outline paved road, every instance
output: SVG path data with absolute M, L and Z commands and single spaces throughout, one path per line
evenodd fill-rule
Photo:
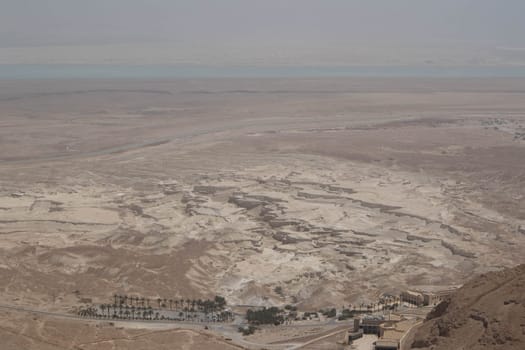
M 294 350 L 303 348 L 307 346 L 322 340 L 333 336 L 336 335 L 343 333 L 347 331 L 347 329 L 343 329 L 343 330 L 340 329 L 336 331 L 330 333 L 311 340 L 306 342 L 302 344 L 296 345 L 291 347 L 290 350 Z
M 403 350 L 409 350 L 411 347 L 411 340 L 413 334 L 423 322 L 424 321 L 420 321 L 416 323 L 409 329 L 407 331 L 400 340 L 400 349 Z

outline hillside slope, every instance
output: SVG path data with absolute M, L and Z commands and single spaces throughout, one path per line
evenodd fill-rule
M 435 350 L 446 349 L 467 349 L 471 350 L 480 349 L 495 349 L 516 350 L 525 348 L 525 265 L 520 265 L 514 268 L 480 275 L 469 282 L 448 299 L 443 302 L 428 316 L 426 322 L 417 330 L 411 349 L 431 349 Z

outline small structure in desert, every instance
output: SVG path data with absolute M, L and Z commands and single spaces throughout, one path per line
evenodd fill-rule
M 380 325 L 379 338 L 374 344 L 374 350 L 399 350 L 401 347 L 401 342 L 403 338 L 414 324 L 417 322 L 417 319 L 412 319 L 408 320 L 403 318 L 399 316 L 385 322 Z
M 379 336 L 380 334 L 380 325 L 385 322 L 385 318 L 383 316 L 379 315 L 368 315 L 364 317 L 363 318 L 361 324 L 361 330 L 362 328 L 364 334 L 374 334 Z
M 453 292 L 459 287 L 455 286 L 450 288 L 442 290 L 419 289 L 403 291 L 400 295 L 401 301 L 414 305 L 419 306 L 431 306 L 436 305 Z
M 354 321 L 353 328 L 348 330 L 345 334 L 344 340 L 344 344 L 352 344 L 352 342 L 360 338 L 362 338 L 363 334 L 363 330 L 360 327 L 360 319 L 358 318 L 354 318 Z
M 374 350 L 398 350 L 400 349 L 400 345 L 399 341 L 386 339 L 380 339 L 375 342 L 374 343 Z

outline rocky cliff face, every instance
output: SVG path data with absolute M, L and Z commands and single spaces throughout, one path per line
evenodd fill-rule
M 428 315 L 427 319 L 417 331 L 411 349 L 431 349 L 435 350 L 444 349 L 506 349 L 525 349 L 525 265 L 520 265 L 515 268 L 484 274 L 474 278 L 449 298 L 441 303 Z

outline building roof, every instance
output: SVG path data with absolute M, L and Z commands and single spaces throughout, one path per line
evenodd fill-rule
M 404 317 L 400 315 L 393 313 L 391 313 L 388 317 L 388 321 L 400 321 L 404 319 Z
M 406 290 L 408 291 L 403 291 L 405 292 L 401 293 L 406 295 L 406 294 L 414 296 L 422 296 L 421 293 L 421 292 L 410 290 Z
M 400 340 L 403 336 L 405 332 L 400 331 L 396 330 L 385 330 L 383 334 L 383 340 Z
M 376 346 L 384 346 L 393 347 L 397 347 L 399 344 L 398 340 L 388 339 L 380 339 L 379 341 L 378 339 L 375 343 Z
M 365 315 L 362 319 L 364 322 L 365 320 L 368 321 L 372 320 L 375 321 L 384 321 L 384 316 L 380 315 Z
M 413 326 L 416 321 L 414 320 L 406 320 L 393 324 L 393 326 L 388 328 L 384 330 L 383 336 L 381 340 L 400 340 L 407 331 Z

